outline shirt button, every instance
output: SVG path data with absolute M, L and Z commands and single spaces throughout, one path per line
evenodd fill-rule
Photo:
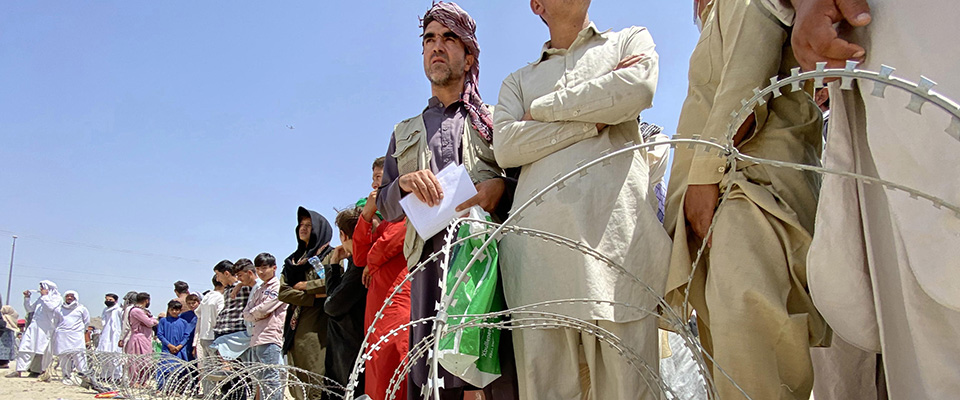
M 551 144 L 555 144 L 557 143 L 557 139 L 555 138 L 553 139 L 551 139 Z
M 718 168 L 718 172 L 722 173 L 725 172 L 725 167 L 721 167 L 723 166 L 719 167 Z

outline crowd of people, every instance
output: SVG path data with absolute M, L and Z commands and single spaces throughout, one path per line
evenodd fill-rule
M 904 218 L 915 217 L 941 238 L 956 237 L 955 216 L 940 217 L 936 208 L 922 209 L 881 188 L 799 169 L 731 161 L 704 146 L 677 147 L 666 192 L 660 184 L 668 162 L 662 145 L 619 157 L 564 183 L 563 190 L 536 198 L 538 191 L 578 165 L 631 144 L 663 140 L 638 116 L 652 105 L 658 78 L 658 57 L 650 31 L 640 27 L 604 32 L 588 18 L 589 0 L 531 0 L 531 9 L 549 28 L 549 39 L 534 61 L 504 79 L 496 107 L 484 103 L 478 90 L 480 50 L 474 20 L 455 3 L 435 3 L 422 18 L 422 62 L 432 91 L 425 108 L 395 126 L 386 155 L 373 161 L 371 193 L 338 214 L 333 226 L 315 210 L 297 209 L 296 250 L 279 265 L 270 253 L 215 265 L 214 289 L 200 295 L 179 281 L 164 316 L 152 317 L 148 293 L 107 294 L 98 351 L 143 354 L 159 351 L 179 359 L 244 360 L 272 364 L 288 363 L 346 386 L 367 332 L 376 339 L 415 320 L 409 331 L 381 344 L 366 361 L 357 391 L 382 400 L 411 345 L 430 337 L 442 294 L 440 261 L 433 255 L 444 246 L 444 234 L 422 237 L 406 217 L 400 199 L 410 195 L 433 207 L 446 195 L 435 175 L 449 165 L 463 165 L 478 192 L 456 210 L 480 207 L 500 223 L 531 199 L 537 203 L 511 224 L 574 239 L 604 253 L 604 260 L 533 237 L 507 234 L 498 243 L 503 293 L 509 308 L 553 302 L 548 311 L 588 322 L 614 336 L 651 366 L 660 360 L 659 334 L 656 313 L 662 297 L 678 312 L 694 319 L 699 339 L 709 355 L 715 386 L 721 398 L 808 399 L 816 387 L 816 398 L 946 398 L 960 390 L 960 381 L 948 366 L 958 360 L 957 274 L 943 269 L 957 258 L 956 240 L 916 242 L 917 227 Z M 918 72 L 917 59 L 901 57 L 898 42 L 865 41 L 901 32 L 896 20 L 912 12 L 894 1 L 834 0 L 694 0 L 701 38 L 690 60 L 690 86 L 677 129 L 678 137 L 732 141 L 740 153 L 804 165 L 821 165 L 825 128 L 811 84 L 769 98 L 727 138 L 731 112 L 773 77 L 790 75 L 793 68 L 813 69 L 820 60 L 835 68 L 848 59 L 867 60 L 867 50 L 883 54 L 908 71 Z M 468 391 L 482 391 L 486 399 L 655 399 L 661 395 L 593 331 L 558 328 L 505 331 L 499 347 L 501 376 L 481 389 L 441 369 L 442 387 L 429 386 L 426 359 L 416 359 L 396 398 L 418 398 L 436 389 L 442 399 L 462 399 Z M 886 151 L 881 142 L 857 143 L 874 135 L 894 140 L 893 128 L 876 121 L 893 106 L 831 85 L 833 112 L 828 138 L 840 156 L 822 160 L 831 167 L 906 179 L 908 183 L 956 201 L 956 194 L 885 168 L 902 153 Z M 38 359 L 40 371 L 48 367 L 50 355 L 60 355 L 64 376 L 87 369 L 80 352 L 89 315 L 75 291 L 60 295 L 54 282 L 42 281 L 38 300 L 24 291 L 25 308 L 34 314 L 20 343 L 16 377 Z M 297 398 L 327 398 L 319 385 L 290 393 Z M 927 3 L 942 15 L 958 15 L 944 0 Z M 260 376 L 265 387 L 280 385 L 275 369 Z M 957 154 L 957 143 L 938 137 L 939 150 Z M 622 270 L 645 283 L 652 292 L 623 277 Z M 936 30 L 909 32 L 937 41 Z M 923 177 L 932 170 L 903 165 Z M 416 279 L 407 279 L 408 270 L 420 264 Z M 821 202 L 821 187 L 836 197 Z M 870 5 L 884 17 L 872 22 Z M 822 273 L 835 277 L 818 287 Z M 341 245 L 330 245 L 336 231 Z M 926 266 L 940 272 L 934 280 Z M 924 248 L 938 246 L 934 256 Z

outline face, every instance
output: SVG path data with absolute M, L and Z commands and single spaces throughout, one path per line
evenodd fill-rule
M 434 86 L 445 87 L 452 85 L 460 84 L 463 77 L 473 64 L 475 56 L 466 54 L 466 50 L 463 43 L 455 33 L 437 21 L 431 21 L 424 31 L 422 44 L 423 50 L 424 69 L 427 77 Z
M 341 230 L 340 233 L 340 240 L 344 248 L 345 249 L 346 249 L 348 253 L 352 254 L 352 238 L 348 236 Z
M 261 266 L 257 266 L 256 269 L 257 276 L 264 282 L 268 281 L 274 277 L 277 267 L 274 265 L 263 265 Z
M 530 6 L 535 15 L 540 16 L 549 26 L 551 21 L 560 22 L 570 21 L 571 22 L 582 22 L 586 16 L 591 2 L 590 0 L 531 0 Z
M 181 309 L 168 308 L 167 311 L 166 315 L 170 317 L 175 318 L 179 317 L 180 313 L 181 313 Z
M 383 169 L 381 168 L 375 168 L 373 169 L 372 180 L 372 186 L 371 186 L 374 190 L 378 189 L 381 183 L 383 173 Z
M 256 284 L 256 275 L 254 271 L 246 270 L 239 272 L 238 277 L 241 282 L 244 286 L 252 286 Z
M 187 300 L 186 303 L 187 308 L 192 311 L 197 309 L 199 305 L 199 302 L 191 300 Z
M 310 235 L 312 232 L 312 223 L 310 217 L 302 218 L 298 227 L 298 239 L 306 243 L 309 243 Z
M 215 271 L 216 276 L 218 281 L 225 286 L 229 286 L 230 284 L 234 283 L 236 278 L 231 274 L 227 272 Z
M 72 293 L 70 294 L 65 295 L 64 300 L 66 304 L 72 304 L 76 299 L 75 297 Z

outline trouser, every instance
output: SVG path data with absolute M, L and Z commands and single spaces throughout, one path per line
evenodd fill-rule
M 805 253 L 809 243 L 798 243 L 789 237 L 784 223 L 738 192 L 730 196 L 718 209 L 709 256 L 704 295 L 709 317 L 708 324 L 698 324 L 702 345 L 714 358 L 713 377 L 721 399 L 745 398 L 736 384 L 753 399 L 809 399 L 813 383 L 813 370 L 810 355 L 810 337 L 807 312 L 789 309 L 788 302 L 802 296 L 792 283 L 792 263 L 800 262 L 792 257 Z
M 294 385 L 290 385 L 289 390 L 291 394 L 296 400 L 317 399 L 326 399 L 327 395 L 318 387 L 324 386 L 325 382 L 314 379 L 311 374 L 295 372 L 296 378 L 306 386 Z M 296 354 L 293 350 L 287 353 L 287 360 L 288 364 L 299 368 L 296 359 Z M 315 370 L 309 371 L 315 374 L 323 376 L 326 372 L 323 363 L 315 366 Z M 319 360 L 324 360 L 326 355 L 326 346 L 319 349 L 320 355 Z
M 216 351 L 211 348 L 213 340 L 207 340 L 199 339 L 197 349 L 196 347 L 197 357 L 200 360 L 199 365 L 201 371 L 213 369 L 219 361 L 216 357 Z M 215 383 L 207 379 L 203 379 L 201 382 L 201 387 L 202 393 L 205 397 L 214 387 Z
M 16 358 L 16 368 L 17 372 L 24 372 L 29 371 L 38 373 L 46 370 L 52 360 L 47 357 L 42 353 L 20 352 Z M 39 368 L 39 371 L 35 370 Z
M 261 370 L 258 374 L 260 396 L 261 400 L 283 400 L 283 392 L 280 386 L 280 371 L 276 369 L 268 368 Z M 271 343 L 255 346 L 250 349 L 252 361 L 264 364 L 277 365 L 282 364 L 281 345 Z
M 122 367 L 118 356 L 113 355 L 116 354 L 120 354 L 119 350 L 118 352 L 102 352 L 100 358 L 102 363 L 104 364 L 101 369 L 99 378 L 102 380 L 113 383 L 118 383 L 122 376 Z
M 590 321 L 619 338 L 621 347 L 632 349 L 639 359 L 635 361 L 636 367 L 630 365 L 625 357 L 592 334 L 568 328 L 548 329 L 529 329 L 514 331 L 513 336 L 516 352 L 516 360 L 521 399 L 539 399 L 580 400 L 586 392 L 588 398 L 600 400 L 611 399 L 659 399 L 660 390 L 657 384 L 659 377 L 659 354 L 657 320 L 651 316 L 637 321 L 621 323 L 609 321 Z M 581 356 L 588 369 L 581 380 Z
M 82 349 L 77 351 L 72 351 L 64 353 L 58 356 L 60 361 L 61 368 L 64 379 L 69 379 L 74 372 L 85 373 L 87 369 L 86 358 L 86 353 Z

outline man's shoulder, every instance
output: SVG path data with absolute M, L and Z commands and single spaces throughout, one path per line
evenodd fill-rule
M 422 113 L 412 116 L 401 121 L 394 126 L 394 134 L 405 131 L 413 125 L 422 124 Z

